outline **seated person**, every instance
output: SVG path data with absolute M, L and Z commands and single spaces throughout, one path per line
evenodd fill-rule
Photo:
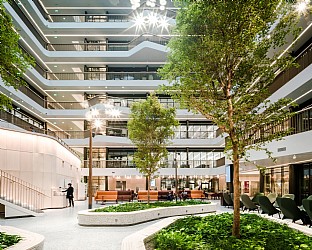
M 167 196 L 167 200 L 172 201 L 174 199 L 174 195 L 173 195 L 172 191 L 170 191 Z

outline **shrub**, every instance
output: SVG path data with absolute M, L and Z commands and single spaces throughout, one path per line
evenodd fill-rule
M 231 235 L 233 216 L 232 214 L 225 213 L 220 215 L 214 215 L 203 217 L 195 217 L 193 216 L 178 220 L 173 224 L 157 233 L 154 238 L 154 244 L 156 249 L 177 249 L 181 250 L 196 249 L 225 249 L 229 250 L 233 249 L 281 250 L 300 249 L 312 249 L 312 242 L 310 237 L 294 230 L 285 225 L 270 221 L 255 214 L 245 214 L 241 215 L 241 237 L 238 239 Z
M 186 201 L 181 201 L 173 202 L 169 201 L 165 202 L 156 202 L 148 204 L 146 203 L 138 203 L 140 202 L 134 203 L 128 203 L 122 204 L 115 206 L 116 205 L 103 208 L 95 209 L 94 212 L 127 212 L 143 210 L 154 208 L 163 207 L 180 206 L 195 205 L 204 204 L 208 204 L 211 202 L 206 202 L 195 200 L 188 200 Z
M 17 243 L 22 239 L 20 236 L 16 235 L 9 235 L 5 233 L 1 232 L 0 233 L 0 250 L 4 249 Z

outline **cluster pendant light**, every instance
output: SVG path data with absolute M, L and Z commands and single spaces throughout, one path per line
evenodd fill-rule
M 132 10 L 133 8 L 134 10 L 140 7 L 140 0 L 130 0 L 132 6 Z M 167 0 L 159 0 L 158 2 L 160 10 L 165 10 L 167 2 Z M 146 2 L 146 6 L 151 7 L 156 7 L 157 1 L 158 0 L 147 0 Z

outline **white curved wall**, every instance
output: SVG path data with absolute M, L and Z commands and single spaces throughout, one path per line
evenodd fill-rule
M 60 187 L 67 187 L 67 182 L 71 181 L 77 194 L 81 175 L 81 163 L 80 159 L 63 146 L 57 141 L 51 137 L 34 133 L 28 132 L 15 131 L 10 129 L 0 128 L 0 169 L 33 185 L 43 190 L 46 196 L 44 206 L 47 208 L 55 206 L 53 202 L 53 191 L 58 189 Z

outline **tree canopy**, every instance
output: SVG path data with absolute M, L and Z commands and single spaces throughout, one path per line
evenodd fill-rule
M 174 36 L 168 44 L 169 52 L 167 64 L 160 70 L 160 74 L 172 84 L 163 88 L 170 95 L 194 112 L 199 112 L 208 119 L 216 123 L 228 136 L 226 143 L 226 149 L 234 165 L 234 218 L 233 235 L 239 237 L 239 159 L 244 158 L 249 149 L 265 149 L 265 143 L 274 139 L 279 139 L 289 131 L 283 130 L 273 130 L 274 125 L 279 124 L 289 117 L 290 113 L 286 107 L 291 101 L 283 98 L 272 104 L 267 98 L 269 95 L 268 88 L 273 81 L 277 73 L 294 65 L 293 60 L 288 52 L 283 52 L 288 39 L 292 39 L 298 34 L 296 15 L 293 11 L 293 7 L 288 1 L 272 0 L 237 0 L 233 1 L 213 0 L 209 1 L 199 0 L 184 0 L 179 2 L 182 6 L 177 15 L 175 28 L 173 32 Z M 268 128 L 273 129 L 266 133 L 262 133 Z M 259 140 L 259 130 L 261 135 Z
M 28 55 L 19 47 L 18 43 L 19 39 L 19 35 L 16 31 L 13 25 L 11 16 L 7 13 L 3 3 L 7 1 L 4 0 L 0 0 L 0 55 L 1 53 L 0 62 L 0 75 L 3 81 L 6 86 L 11 86 L 17 89 L 24 84 L 21 78 L 23 74 L 29 66 L 33 64 L 33 59 Z M 11 103 L 10 98 L 0 92 L 0 109 L 7 107 L 11 108 Z
M 134 155 L 134 161 L 138 170 L 147 177 L 150 186 L 150 180 L 153 175 L 160 167 L 160 162 L 168 153 L 166 148 L 169 144 L 171 138 L 174 134 L 174 127 L 178 125 L 178 121 L 175 118 L 175 108 L 166 108 L 161 105 L 155 95 L 151 95 L 145 101 L 132 103 L 131 110 L 130 119 L 128 123 L 129 137 L 137 148 L 137 150 Z

